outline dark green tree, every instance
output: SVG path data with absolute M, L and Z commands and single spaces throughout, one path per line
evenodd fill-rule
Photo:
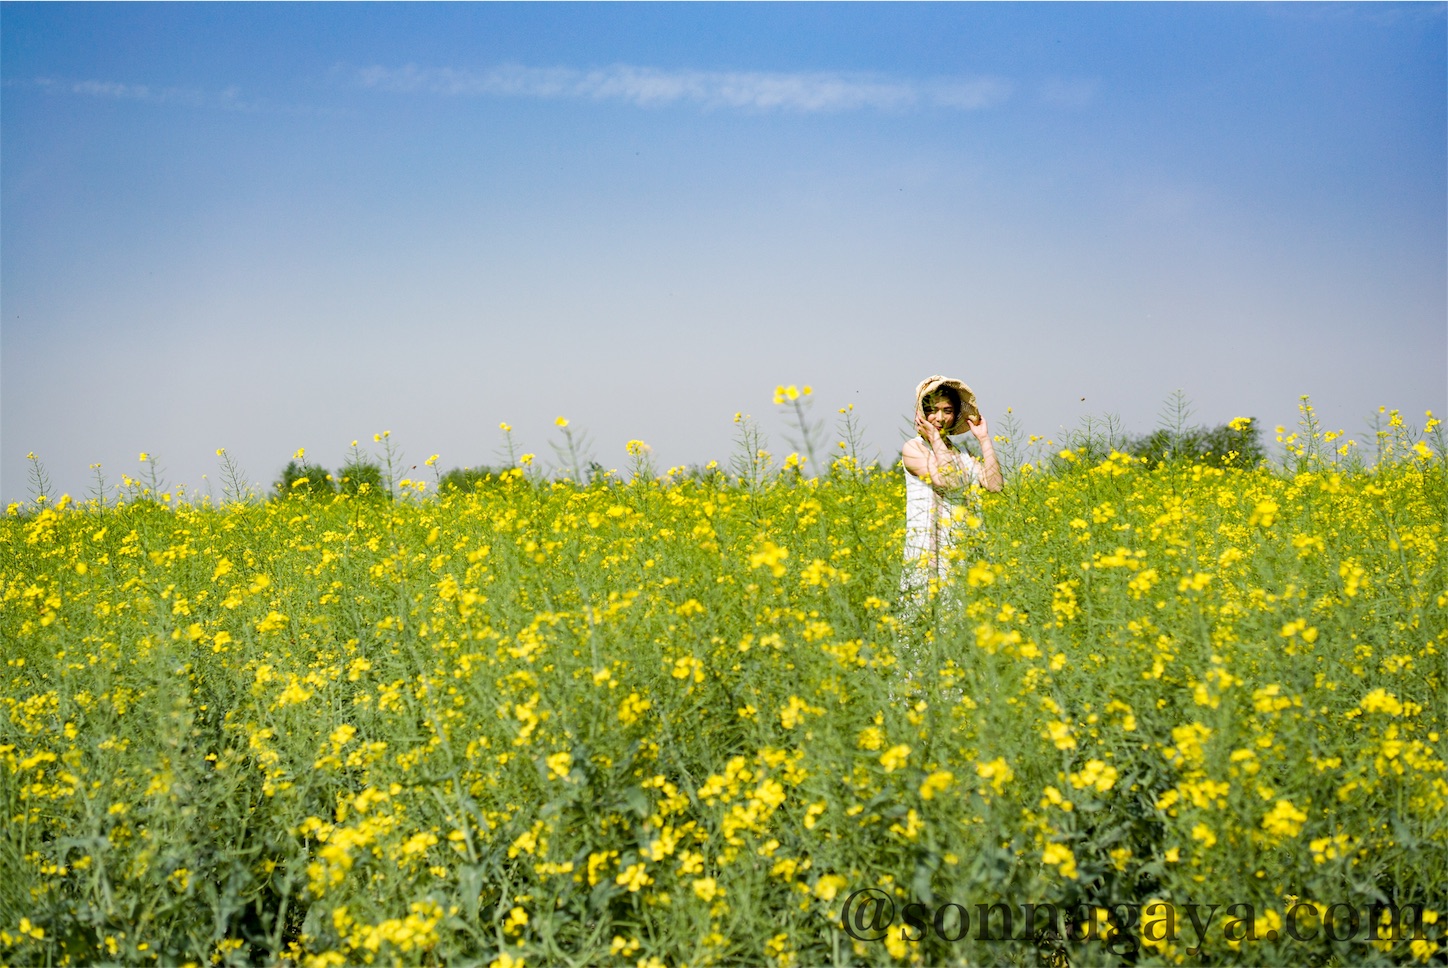
M 342 493 L 350 495 L 365 495 L 387 497 L 388 489 L 385 484 L 383 469 L 380 464 L 362 457 L 355 457 L 339 468 L 340 488 Z
M 1265 459 L 1266 455 L 1260 437 L 1258 422 L 1252 418 L 1245 418 L 1215 427 L 1193 427 L 1180 430 L 1160 429 L 1148 435 L 1132 438 L 1127 449 L 1134 456 L 1147 459 L 1149 466 L 1156 466 L 1166 461 L 1176 459 L 1218 466 L 1253 467 Z
M 500 470 L 481 465 L 477 467 L 453 468 L 442 475 L 439 482 L 439 491 L 472 491 L 488 482 L 496 480 Z
M 336 493 L 336 485 L 332 476 L 325 468 L 318 465 L 293 459 L 286 465 L 274 486 L 275 495 L 282 498 L 291 495 L 328 496 Z

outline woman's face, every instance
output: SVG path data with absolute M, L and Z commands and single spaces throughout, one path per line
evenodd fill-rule
M 932 402 L 927 402 L 925 406 L 925 419 L 943 433 L 953 426 L 956 420 L 956 408 L 948 396 L 942 394 Z

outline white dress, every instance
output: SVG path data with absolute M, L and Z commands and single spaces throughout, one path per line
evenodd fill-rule
M 952 514 L 957 506 L 970 507 L 974 501 L 968 488 L 957 489 L 943 495 L 908 470 L 904 470 L 906 486 L 906 529 L 904 551 L 906 567 L 901 580 L 901 589 L 912 597 L 924 592 L 931 578 L 943 578 L 948 566 L 945 553 L 957 543 L 959 525 Z M 957 452 L 954 457 L 965 473 L 968 484 L 975 485 L 982 481 L 982 464 L 967 453 Z

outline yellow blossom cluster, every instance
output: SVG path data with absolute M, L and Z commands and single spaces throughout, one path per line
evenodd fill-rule
M 1448 476 L 1440 452 L 1388 417 L 1371 467 L 1316 430 L 1285 440 L 1290 467 L 1146 461 L 1080 446 L 1012 470 L 1004 493 L 982 496 L 925 600 L 901 600 L 904 471 L 845 456 L 778 466 L 742 416 L 746 448 L 731 467 L 653 475 L 646 444 L 629 442 L 637 473 L 581 486 L 514 467 L 468 490 L 323 495 L 302 487 L 267 503 L 194 504 L 139 492 L 123 502 L 49 500 L 13 506 L 0 527 L 0 782 L 7 876 L 0 958 L 7 963 L 193 963 L 772 964 L 1111 960 L 1095 949 L 1138 928 L 1116 916 L 1096 936 L 944 944 L 894 933 L 872 947 L 840 933 L 844 900 L 866 889 L 894 904 L 1073 898 L 1093 909 L 1230 897 L 1263 912 L 1253 930 L 1204 942 L 1209 961 L 1246 964 L 1342 960 L 1344 948 L 1287 938 L 1288 910 L 1329 918 L 1387 896 L 1398 906 L 1373 950 L 1396 962 L 1441 960 L 1448 854 L 1444 687 L 1448 685 Z M 812 388 L 779 387 L 780 406 L 802 414 Z M 1186 949 L 1153 936 L 1152 954 L 1176 962 Z

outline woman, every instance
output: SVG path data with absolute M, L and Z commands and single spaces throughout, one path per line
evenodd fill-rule
M 924 590 L 932 578 L 939 579 L 946 571 L 946 552 L 956 543 L 956 509 L 968 507 L 971 485 L 979 485 L 990 491 L 1000 491 L 1004 483 L 986 422 L 978 410 L 972 389 L 960 381 L 936 375 L 921 382 L 916 389 L 915 427 L 918 435 L 905 443 L 901 453 L 906 475 L 906 571 L 902 578 L 902 588 L 914 597 Z M 968 431 L 976 437 L 983 457 L 979 460 L 957 449 L 948 437 Z

